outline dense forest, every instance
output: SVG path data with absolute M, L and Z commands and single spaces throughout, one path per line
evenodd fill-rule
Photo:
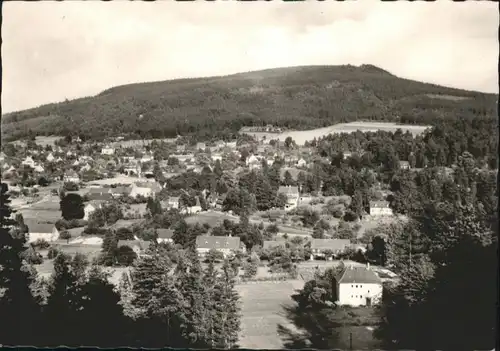
M 417 124 L 433 124 L 440 119 L 457 119 L 496 115 L 497 95 L 487 94 L 443 87 L 399 78 L 372 65 L 348 66 L 310 66 L 283 68 L 238 74 L 222 77 L 172 80 L 160 82 L 133 84 L 111 88 L 95 96 L 46 105 L 31 109 L 2 115 L 3 138 L 12 139 L 37 135 L 80 135 L 84 138 L 96 139 L 122 134 L 148 138 L 174 137 L 178 135 L 196 135 L 198 139 L 208 139 L 218 137 L 226 139 L 234 137 L 241 127 L 271 124 L 281 127 L 297 129 L 308 129 L 327 126 L 337 123 L 364 120 L 386 121 Z

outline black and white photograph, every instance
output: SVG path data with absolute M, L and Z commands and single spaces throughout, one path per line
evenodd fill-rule
M 0 346 L 50 348 L 59 347 L 193 349 L 274 349 L 498 351 L 498 185 L 499 5 L 493 1 L 241 1 L 75 1 L 4 1 L 1 5 L 1 119 Z

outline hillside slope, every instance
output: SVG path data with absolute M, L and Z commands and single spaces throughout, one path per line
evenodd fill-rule
M 146 137 L 172 137 L 176 135 L 196 134 L 200 137 L 230 136 L 246 125 L 261 125 L 269 123 L 293 129 L 306 129 L 326 126 L 336 123 L 364 119 L 428 124 L 438 118 L 462 118 L 480 115 L 496 115 L 496 95 L 453 89 L 399 78 L 375 66 L 365 64 L 359 67 L 349 66 L 308 66 L 272 69 L 220 77 L 185 79 L 119 86 L 104 91 L 96 96 L 58 103 L 9 114 L 2 117 L 3 136 L 12 139 L 32 134 L 43 135 L 56 134 L 61 135 L 77 133 L 97 138 L 125 133 L 133 133 Z

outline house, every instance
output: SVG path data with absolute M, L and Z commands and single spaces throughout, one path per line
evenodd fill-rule
M 107 145 L 101 149 L 101 154 L 104 155 L 113 155 L 115 153 L 115 149 L 108 145 Z
M 357 267 L 347 266 L 337 279 L 337 295 L 338 299 L 337 303 L 340 305 L 361 306 L 369 306 L 378 304 L 381 300 L 383 291 L 382 281 L 372 269 L 371 271 L 369 264 L 365 267 Z
M 77 166 L 81 163 L 77 160 L 75 160 L 72 165 L 73 166 Z
M 272 249 L 278 247 L 286 248 L 286 241 L 282 240 L 281 241 L 273 240 L 265 240 L 263 243 L 263 249 L 266 250 Z
M 228 142 L 226 143 L 226 147 L 233 149 L 235 149 L 237 146 L 237 142 L 235 141 L 233 142 Z
M 69 157 L 73 156 L 73 154 L 69 149 L 66 154 L 67 157 Z
M 127 246 L 131 248 L 137 255 L 138 256 L 142 256 L 149 247 L 151 243 L 149 241 L 137 240 L 119 240 L 117 246 L 119 248 L 125 246 Z
M 28 243 L 32 243 L 40 239 L 50 242 L 56 241 L 59 237 L 59 232 L 53 223 L 41 223 L 35 220 L 26 219 L 25 222 L 28 228 Z
M 332 251 L 333 255 L 337 255 L 341 253 L 350 247 L 350 240 L 346 239 L 312 239 L 311 246 L 311 251 L 312 253 L 310 258 L 313 259 L 316 257 L 325 257 L 325 251 Z M 333 257 L 328 257 L 329 260 Z
M 135 182 L 134 184 L 132 184 L 129 195 L 130 197 L 135 198 L 139 196 L 148 197 L 153 197 L 154 195 L 153 190 L 149 187 L 138 186 Z
M 91 170 L 91 166 L 87 163 L 83 166 L 82 166 L 80 170 L 83 171 L 89 171 Z
M 393 215 L 393 212 L 389 205 L 389 202 L 385 201 L 370 201 L 370 215 L 373 216 L 389 216 Z
M 205 236 L 203 235 L 196 238 L 196 246 L 198 255 L 202 257 L 206 255 L 209 251 L 213 249 L 223 253 L 224 257 L 230 256 L 240 249 L 240 237 L 216 236 Z
M 186 146 L 184 145 L 177 145 L 176 147 L 176 151 L 179 152 L 184 152 L 186 148 Z
M 68 170 L 64 175 L 63 180 L 64 182 L 79 183 L 80 181 L 79 175 L 73 170 Z
M 352 156 L 352 152 L 346 151 L 347 152 L 343 152 L 343 159 L 346 159 Z
M 86 204 L 84 208 L 84 216 L 83 220 L 88 221 L 92 213 L 99 208 L 103 207 L 101 206 L 107 201 L 99 200 L 93 200 Z
M 50 154 L 46 157 L 46 161 L 48 162 L 52 162 L 56 159 L 55 158 L 52 153 L 48 153 Z
M 169 243 L 173 243 L 173 230 L 169 229 L 165 229 L 161 228 L 156 230 L 157 236 L 157 242 L 159 243 L 164 242 Z
M 313 199 L 313 197 L 309 194 L 304 194 L 300 195 L 298 203 L 300 204 L 298 205 L 306 204 L 310 203 Z
M 301 158 L 297 161 L 296 166 L 299 167 L 305 167 L 307 166 L 307 162 L 303 159 L 305 158 Z
M 179 207 L 179 205 L 180 197 L 169 197 L 167 201 L 167 207 L 169 208 L 178 209 Z
M 294 209 L 298 206 L 299 198 L 299 188 L 296 186 L 280 186 L 278 190 L 278 193 L 280 193 L 284 194 L 287 198 L 287 202 L 285 205 L 285 210 L 289 211 Z
M 145 154 L 145 156 L 144 154 L 140 160 L 140 163 L 145 163 L 154 161 L 154 156 L 150 154 Z
M 32 157 L 31 156 L 27 156 L 22 162 L 23 165 L 28 166 L 32 168 L 34 168 L 35 164 L 35 163 Z
M 44 171 L 44 170 L 43 166 L 37 164 L 37 165 L 34 166 L 34 171 L 38 173 L 43 173 Z
M 212 154 L 211 157 L 212 161 L 214 162 L 218 161 L 216 160 L 222 161 L 222 155 L 220 154 Z
M 400 169 L 410 169 L 411 167 L 410 168 L 410 163 L 407 161 L 399 161 L 399 165 Z
M 266 161 L 268 166 L 272 166 L 274 163 L 274 159 L 267 159 Z
M 133 176 L 131 175 L 137 176 L 141 176 L 142 172 L 140 166 L 128 165 L 124 167 L 124 173 L 129 176 Z
M 109 193 L 114 197 L 128 196 L 130 192 L 131 188 L 127 186 L 123 186 L 121 187 L 111 188 L 109 189 Z
M 195 158 L 193 154 L 187 154 L 183 155 L 179 154 L 173 154 L 175 155 L 171 155 L 171 157 L 176 158 L 178 159 L 180 163 L 193 162 L 195 161 Z
M 195 214 L 201 212 L 202 212 L 202 206 L 201 208 L 199 197 L 196 197 L 196 204 L 193 206 L 186 207 L 181 210 L 181 213 L 188 214 Z
M 203 150 L 203 152 L 206 148 L 206 144 L 202 142 L 198 142 L 195 147 L 196 150 Z
M 56 160 L 57 163 L 63 162 L 62 158 L 60 157 L 59 156 Z

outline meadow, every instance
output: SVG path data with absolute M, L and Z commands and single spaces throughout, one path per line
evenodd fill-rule
M 297 145 L 304 145 L 305 142 L 331 134 L 346 133 L 351 133 L 358 130 L 364 132 L 375 132 L 379 130 L 391 132 L 395 132 L 398 128 L 404 132 L 408 131 L 414 135 L 422 134 L 429 126 L 410 125 L 382 122 L 353 122 L 349 123 L 340 123 L 327 127 L 309 130 L 288 131 L 281 133 L 274 133 L 258 132 L 244 133 L 259 139 L 264 137 L 268 140 L 273 139 L 278 139 L 283 142 L 287 137 L 291 137 L 295 141 Z

